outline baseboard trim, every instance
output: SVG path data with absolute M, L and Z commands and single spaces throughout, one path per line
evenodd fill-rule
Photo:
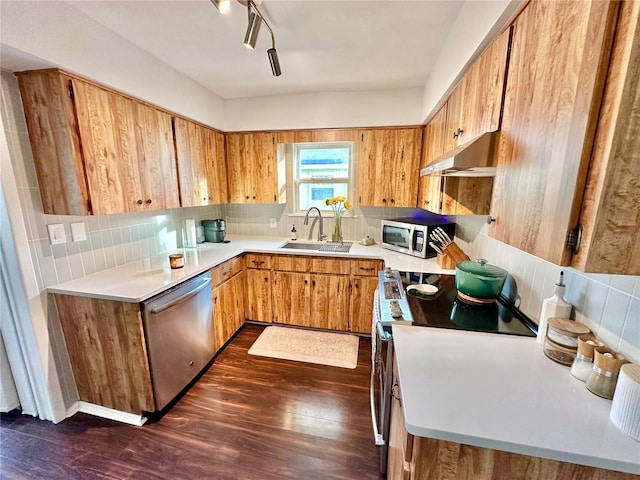
M 138 426 L 142 426 L 147 421 L 147 417 L 117 410 L 94 404 L 82 401 L 79 401 L 67 409 L 67 417 L 70 417 L 79 412 L 117 421 L 131 425 Z

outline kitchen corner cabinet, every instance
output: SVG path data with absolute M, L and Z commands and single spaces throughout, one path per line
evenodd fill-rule
M 194 122 L 175 116 L 173 120 L 180 189 L 181 207 L 188 207 L 221 204 L 228 202 L 227 178 L 225 151 L 223 134 Z
M 170 115 L 144 103 L 58 70 L 41 70 L 17 74 L 45 213 L 67 215 L 108 214 L 179 207 L 178 183 Z
M 500 139 L 497 149 L 497 170 L 491 214 L 495 221 L 489 229 L 489 236 L 558 265 L 569 265 L 574 252 L 567 246 L 570 230 L 577 226 L 609 62 L 618 9 L 637 2 L 594 1 L 582 2 L 540 0 L 528 4 L 515 21 L 511 56 Z M 638 188 L 623 180 L 623 189 L 628 199 L 635 198 L 635 212 L 638 205 Z M 636 82 L 628 99 L 637 98 L 637 67 L 632 82 Z M 638 217 L 633 212 L 631 221 L 635 226 L 635 246 L 637 242 Z M 618 256 L 623 249 L 607 245 Z M 603 107 L 619 106 L 620 98 Z M 632 134 L 626 141 L 633 143 L 633 132 L 621 133 L 617 135 Z M 638 124 L 636 114 L 635 133 Z
M 418 127 L 413 128 L 377 129 L 363 129 L 358 132 L 358 158 L 356 186 L 359 206 L 408 207 L 413 207 L 415 203 L 417 192 L 423 128 Z
M 54 294 L 55 301 L 74 375 L 80 400 L 118 410 L 138 414 L 144 411 L 154 411 L 155 407 L 142 320 L 139 304 L 66 295 Z
M 398 379 L 397 369 L 394 361 L 394 377 L 396 381 L 391 398 L 391 407 L 387 475 L 387 480 L 430 480 L 435 479 L 462 480 L 470 479 L 479 480 L 503 479 L 516 480 L 558 480 L 571 479 L 630 480 L 637 478 L 637 475 L 541 458 L 412 435 L 407 432 L 404 420 L 400 385 Z
M 284 153 L 278 149 L 278 144 L 285 143 L 286 138 L 279 138 L 286 133 L 279 134 L 275 132 L 248 132 L 246 133 L 229 133 L 225 135 L 226 144 L 229 199 L 229 203 L 247 203 L 276 204 L 286 202 L 286 174 Z
M 220 350 L 226 343 L 242 326 L 245 320 L 245 274 L 243 270 L 243 257 L 236 257 L 211 270 L 213 283 L 212 294 L 214 335 L 216 352 Z
M 245 310 L 247 319 L 264 322 L 272 322 L 273 317 L 272 304 L 272 279 L 271 264 L 272 256 L 261 254 L 246 254 L 245 259 L 246 293 L 245 300 Z

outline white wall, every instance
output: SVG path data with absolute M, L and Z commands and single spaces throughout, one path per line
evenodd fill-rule
M 225 100 L 225 131 L 316 128 L 328 128 L 374 126 L 416 125 L 422 123 L 421 112 L 422 90 L 418 88 L 362 92 L 333 92 Z
M 216 128 L 221 128 L 224 123 L 224 105 L 222 99 L 199 84 L 173 69 L 88 17 L 66 3 L 41 1 L 36 9 L 28 2 L 1 2 L 2 43 L 10 48 L 3 48 L 2 68 L 16 71 L 28 67 L 33 68 L 31 63 L 21 66 L 18 56 L 26 56 L 32 61 L 36 60 L 41 67 L 59 67 L 106 85 Z

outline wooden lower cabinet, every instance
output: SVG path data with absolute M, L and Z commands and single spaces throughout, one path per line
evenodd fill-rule
M 393 391 L 388 455 L 387 480 L 491 480 L 498 479 L 521 480 L 566 480 L 570 479 L 593 480 L 630 480 L 639 478 L 633 474 L 608 470 L 490 449 L 412 435 L 407 432 L 405 426 L 399 384 Z M 397 371 L 394 364 L 394 375 L 397 379 Z
M 55 301 L 79 395 L 79 400 L 117 410 L 138 414 L 144 411 L 154 411 L 155 407 L 141 314 L 139 304 L 66 295 L 54 294 Z
M 378 286 L 378 278 L 377 277 L 353 277 L 351 281 L 350 316 L 350 331 L 357 333 L 363 333 L 370 334 L 372 327 L 372 312 L 374 293 Z
M 347 331 L 349 327 L 349 278 L 346 276 L 326 274 L 310 274 L 274 271 L 273 276 L 273 316 L 274 322 L 324 329 Z
M 245 301 L 244 297 L 245 285 L 245 273 L 241 271 L 232 277 L 216 287 L 212 290 L 213 312 L 215 343 L 216 351 L 220 350 L 231 337 L 238 331 L 245 321 Z
M 271 299 L 272 293 L 271 276 L 272 274 L 270 270 L 253 269 L 247 268 L 245 272 L 246 278 L 246 295 L 245 299 L 246 315 L 247 319 L 265 322 L 272 322 L 273 315 Z

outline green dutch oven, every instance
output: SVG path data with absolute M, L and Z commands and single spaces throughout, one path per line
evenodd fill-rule
M 481 259 L 477 261 L 465 261 L 456 265 L 456 287 L 458 291 L 468 296 L 480 299 L 494 299 L 498 297 L 501 292 L 508 275 L 507 271 L 494 265 L 487 264 L 485 260 Z

